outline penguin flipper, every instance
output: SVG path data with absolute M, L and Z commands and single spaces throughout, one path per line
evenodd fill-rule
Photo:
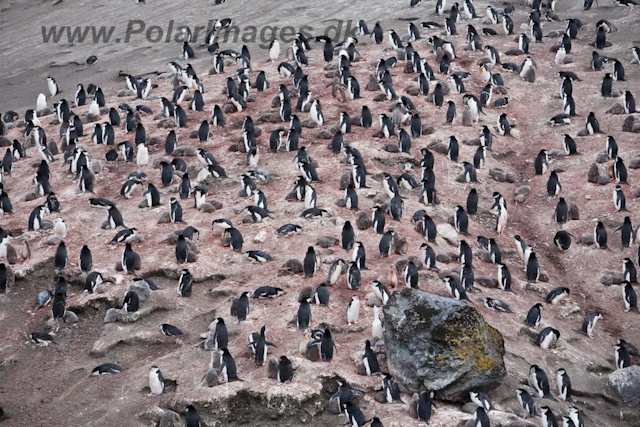
M 265 342 L 265 345 L 270 346 L 277 348 L 277 345 L 274 344 L 270 342 Z

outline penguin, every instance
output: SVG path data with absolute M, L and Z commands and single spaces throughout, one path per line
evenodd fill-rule
M 613 83 L 613 78 L 612 78 L 610 73 L 605 73 L 605 74 L 602 81 L 601 88 L 601 95 L 604 97 L 611 97 L 612 95 Z
M 635 107 L 635 100 L 631 92 L 627 90 L 627 91 L 624 92 L 623 99 L 623 103 L 625 114 L 631 114 L 636 113 L 638 112 Z
M 511 288 L 511 274 L 509 268 L 505 264 L 497 263 L 498 267 L 498 286 L 502 291 L 514 292 Z
M 560 230 L 555 234 L 554 239 L 554 243 L 557 247 L 563 251 L 567 251 L 571 246 L 571 239 L 576 237 L 564 230 Z
M 520 404 L 527 414 L 531 416 L 537 416 L 535 403 L 533 399 L 529 393 L 525 389 L 519 388 L 521 389 L 516 390 L 517 398 Z
M 593 331 L 598 321 L 598 320 L 602 318 L 602 313 L 595 311 L 597 312 L 589 313 L 584 319 L 581 328 L 579 331 L 583 334 L 588 336 L 589 338 L 593 338 Z
M 374 281 L 373 281 L 371 286 L 374 292 L 378 298 L 382 301 L 383 305 L 386 305 L 390 297 L 390 293 L 388 288 L 380 282 L 376 280 Z
M 131 244 L 127 242 L 121 258 L 121 265 L 124 272 L 126 274 L 130 273 L 135 274 L 136 266 L 136 258 L 137 254 L 133 250 Z
M 81 271 L 85 272 L 89 272 L 92 267 L 92 255 L 90 250 L 87 245 L 83 245 L 80 252 L 79 259 L 79 264 Z
M 313 246 L 309 246 L 306 253 L 303 264 L 303 269 L 305 278 L 308 278 L 314 276 L 318 269 L 318 262 L 315 251 Z
M 547 406 L 543 406 L 540 408 L 543 427 L 559 427 L 558 423 L 551 409 Z
M 372 210 L 373 210 L 372 217 L 372 226 L 375 233 L 380 234 L 384 234 L 385 223 L 386 221 L 384 212 L 382 208 L 378 206 L 374 206 Z
M 484 408 L 482 407 L 478 407 L 475 412 L 474 424 L 472 425 L 475 427 L 488 427 L 490 426 L 490 422 L 489 417 Z
M 149 376 L 149 387 L 152 394 L 159 395 L 163 394 L 165 387 L 165 383 L 164 378 L 160 370 L 156 365 L 152 365 L 150 369 Z
M 310 115 L 312 119 L 318 126 L 322 126 L 324 123 L 324 115 L 323 115 L 321 106 L 320 101 L 317 97 L 313 102 L 311 106 L 310 113 Z
M 573 402 L 572 395 L 571 397 L 572 392 L 571 383 L 570 379 L 565 369 L 561 368 L 556 371 L 556 382 L 558 390 L 558 396 L 561 400 L 569 402 Z
M 358 196 L 356 190 L 355 192 L 355 187 L 353 184 L 349 184 L 346 189 L 345 192 L 345 205 L 347 209 L 358 210 Z
M 383 394 L 387 403 L 391 403 L 398 402 L 406 404 L 402 399 L 400 394 L 400 390 L 398 384 L 394 378 L 389 374 L 381 373 L 383 385 Z
M 544 349 L 548 349 L 557 342 L 560 336 L 560 332 L 558 330 L 551 327 L 545 327 L 539 334 L 533 344 Z
M 623 280 L 626 282 L 637 283 L 637 272 L 635 266 L 633 262 L 630 258 L 623 258 Z
M 279 359 L 276 374 L 276 380 L 281 383 L 288 381 L 292 381 L 293 377 L 293 368 L 292 363 L 289 358 L 283 355 Z
M 561 300 L 570 295 L 570 289 L 566 287 L 556 287 L 548 293 L 545 298 L 545 302 L 553 304 L 558 304 Z
M 554 197 L 558 195 L 562 189 L 562 187 L 559 180 L 558 175 L 556 171 L 552 171 L 547 182 L 547 195 L 550 197 Z
M 230 238 L 230 245 L 232 249 L 237 252 L 241 252 L 244 241 L 242 235 L 239 230 L 233 227 L 225 228 L 224 234 Z
M 530 366 L 529 373 L 529 384 L 532 388 L 536 390 L 538 397 L 551 399 L 555 400 L 551 394 L 550 389 L 548 378 L 544 370 L 539 367 L 540 366 L 534 364 Z
M 364 270 L 368 269 L 366 266 L 366 253 L 364 245 L 360 241 L 356 241 L 353 248 L 352 255 L 352 259 L 360 270 Z
M 182 297 L 190 297 L 192 293 L 193 279 L 191 274 L 188 269 L 182 269 L 179 276 L 178 285 L 178 294 Z M 183 237 L 181 234 L 179 237 Z
M 458 245 L 458 258 L 461 265 L 465 264 L 473 267 L 473 253 L 471 248 L 466 241 L 461 239 Z
M 626 206 L 626 201 L 624 193 L 620 184 L 617 184 L 613 192 L 613 198 L 614 206 L 617 211 L 627 211 Z
M 454 224 L 457 232 L 464 235 L 469 235 L 468 230 L 468 223 L 469 219 L 467 214 L 464 209 L 461 205 L 457 205 L 455 209 L 454 220 Z
M 433 401 L 434 395 L 433 391 L 428 390 L 420 393 L 418 402 L 417 407 L 417 411 L 418 419 L 428 424 L 432 414 L 432 409 L 437 407 Z
M 609 249 L 607 245 L 607 234 L 605 225 L 602 221 L 598 221 L 594 230 L 594 241 L 597 248 L 602 249 Z
M 627 183 L 627 171 L 626 167 L 622 158 L 618 156 L 613 166 L 613 170 L 615 179 L 617 183 Z
M 568 204 L 564 198 L 560 197 L 558 201 L 554 215 L 556 222 L 562 226 L 564 224 L 568 221 L 569 217 L 569 208 Z
M 573 423 L 575 427 L 584 427 L 584 422 L 581 414 L 579 410 L 575 407 L 571 407 L 570 409 L 569 407 L 569 417 Z
M 300 301 L 300 305 L 298 308 L 298 313 L 296 319 L 296 324 L 299 329 L 307 329 L 311 323 L 311 308 L 309 305 L 309 300 L 305 299 Z
M 58 246 L 55 253 L 54 258 L 54 264 L 56 272 L 62 271 L 66 267 L 68 259 L 67 249 L 64 241 L 61 241 Z
M 447 158 L 453 162 L 457 162 L 459 153 L 459 144 L 455 136 L 451 135 L 448 140 L 447 151 Z
M 472 391 L 468 394 L 470 395 L 470 400 L 479 407 L 483 409 L 488 412 L 494 408 L 489 398 L 485 393 Z
M 502 301 L 499 300 L 486 297 L 484 303 L 485 307 L 492 309 L 498 312 L 501 312 L 512 313 L 512 311 L 507 304 Z
M 371 348 L 371 344 L 370 340 L 365 340 L 365 348 L 362 357 L 362 359 L 367 375 L 370 376 L 374 373 L 381 372 L 377 358 L 378 354 L 381 354 L 376 352 Z
M 531 251 L 527 260 L 526 265 L 526 270 L 525 268 L 527 280 L 530 282 L 537 282 L 540 276 L 540 271 L 538 262 L 537 257 L 535 252 Z
M 352 261 L 349 265 L 347 272 L 347 280 L 348 288 L 354 290 L 359 289 L 360 285 L 361 275 L 360 270 L 355 262 Z
M 393 219 L 399 222 L 402 222 L 402 218 L 404 202 L 400 195 L 396 195 L 390 200 L 388 209 Z
M 563 138 L 563 148 L 566 156 L 567 155 L 571 155 L 578 154 L 577 149 L 577 145 L 575 141 L 570 135 L 564 133 Z
M 237 375 L 237 373 L 235 361 L 227 348 L 222 348 L 222 354 L 220 368 L 220 372 L 224 381 L 225 382 L 242 381 Z
M 539 326 L 541 319 L 541 314 L 542 304 L 538 303 L 535 304 L 535 305 L 531 307 L 527 314 L 526 320 L 529 327 L 535 327 Z
M 541 149 L 536 158 L 534 162 L 535 171 L 536 175 L 541 175 L 545 174 L 549 167 L 548 158 L 548 154 L 545 149 Z
M 360 307 L 360 302 L 358 296 L 354 295 L 349 302 L 347 308 L 346 315 L 348 326 L 351 326 L 352 323 L 357 323 L 359 317 Z
M 637 295 L 633 287 L 630 283 L 624 283 L 624 285 L 622 288 L 623 299 L 625 308 L 625 312 L 629 312 L 631 310 L 638 312 Z
M 451 276 L 446 276 L 444 279 L 445 283 L 451 294 L 453 298 L 459 301 L 464 300 L 469 300 L 465 290 L 460 283 L 460 282 Z

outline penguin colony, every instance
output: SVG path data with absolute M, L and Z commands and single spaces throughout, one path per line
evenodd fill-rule
M 586 22 L 571 16 L 560 18 L 562 4 L 537 0 L 526 3 L 526 14 L 516 15 L 514 6 L 486 6 L 486 19 L 470 0 L 450 5 L 444 0 L 435 3 L 436 20 L 408 24 L 407 33 L 360 21 L 357 36 L 341 41 L 297 34 L 290 47 L 273 40 L 268 50 L 268 63 L 253 57 L 248 48 L 226 49 L 215 41 L 215 33 L 233 24 L 229 18 L 218 21 L 204 48 L 192 44 L 188 28 L 177 60 L 169 63 L 173 87 L 149 77 L 125 75 L 129 101 L 108 108 L 109 95 L 97 84 L 61 89 L 53 76 L 46 79 L 47 90 L 22 117 L 13 111 L 2 114 L 0 133 L 11 140 L 0 169 L 0 258 L 0 292 L 11 295 L 15 268 L 53 243 L 54 287 L 37 293 L 35 309 L 49 308 L 51 330 L 24 331 L 34 346 L 64 345 L 64 331 L 75 315 L 66 309 L 78 296 L 66 281 L 70 270 L 81 270 L 87 294 L 121 291 L 122 276 L 130 283 L 120 302 L 123 313 L 135 313 L 145 305 L 135 287 L 161 291 L 144 273 L 151 270 L 137 249 L 145 240 L 135 225 L 157 221 L 161 212 L 175 232 L 167 242 L 176 249 L 168 261 L 178 274 L 176 298 L 190 298 L 207 292 L 198 286 L 198 254 L 204 250 L 240 252 L 247 267 L 258 278 L 264 263 L 284 262 L 276 246 L 293 245 L 304 258 L 285 262 L 281 272 L 298 276 L 297 286 L 286 289 L 265 284 L 243 292 L 230 303 L 231 316 L 215 318 L 199 346 L 211 353 L 209 365 L 203 355 L 203 382 L 208 388 L 250 377 L 251 371 L 239 370 L 229 347 L 230 339 L 226 324 L 233 321 L 264 325 L 247 335 L 256 370 L 265 365 L 274 383 L 296 382 L 297 357 L 315 355 L 319 364 L 332 362 L 342 338 L 329 327 L 320 327 L 314 320 L 317 310 L 328 310 L 332 317 L 345 319 L 341 330 L 370 323 L 371 336 L 361 344 L 364 375 L 379 375 L 384 403 L 404 403 L 401 386 L 377 359 L 384 354 L 383 306 L 403 286 L 436 293 L 433 275 L 427 284 L 421 271 L 439 272 L 441 225 L 429 214 L 450 201 L 451 224 L 459 238 L 456 255 L 460 270 L 439 275 L 439 282 L 449 297 L 472 304 L 487 316 L 517 316 L 538 334 L 531 344 L 547 351 L 574 331 L 592 339 L 605 315 L 596 310 L 587 313 L 581 325 L 548 324 L 544 311 L 571 297 L 571 283 L 553 288 L 526 312 L 514 312 L 506 302 L 524 291 L 516 283 L 546 281 L 543 260 L 582 250 L 568 226 L 581 189 L 562 188 L 561 175 L 550 167 L 551 146 L 560 147 L 564 156 L 587 155 L 580 142 L 605 134 L 610 179 L 616 182 L 609 208 L 623 215 L 623 224 L 614 229 L 599 219 L 593 225 L 591 250 L 611 250 L 614 233 L 620 233 L 624 253 L 618 305 L 632 316 L 638 309 L 635 289 L 640 252 L 631 253 L 638 240 L 624 192 L 633 181 L 624 161 L 634 154 L 622 151 L 616 143 L 617 133 L 598 124 L 605 111 L 589 111 L 589 103 L 573 97 L 573 87 L 583 84 L 568 55 L 602 76 L 601 97 L 619 96 L 624 115 L 637 113 L 629 82 L 637 77 L 639 47 L 632 47 L 625 58 L 606 57 L 607 36 L 616 29 L 608 21 Z M 548 126 L 566 126 L 583 119 L 585 128 L 556 142 L 531 140 L 542 148 L 523 174 L 546 195 L 557 232 L 552 241 L 534 247 L 517 228 L 527 219 L 513 217 L 511 196 L 487 189 L 493 155 L 507 149 L 511 140 L 524 137 L 510 114 L 509 88 L 534 85 L 537 66 L 557 67 L 560 109 L 549 119 Z M 513 392 L 526 417 L 539 417 L 543 426 L 585 426 L 581 409 L 571 396 L 571 365 L 559 369 L 551 379 L 539 365 L 532 364 L 525 385 Z M 298 293 L 290 327 L 304 336 L 299 349 L 266 339 L 277 334 L 267 327 L 261 308 Z M 376 404 L 368 406 L 366 416 L 356 403 L 363 395 L 341 379 L 332 398 L 350 426 L 383 426 L 386 420 L 376 415 Z M 65 239 L 85 234 L 85 224 L 67 225 L 64 213 L 85 208 L 104 209 L 102 228 L 114 235 L 107 243 L 87 235 L 82 246 L 67 247 Z M 424 423 L 437 419 L 437 390 L 425 390 L 408 407 L 396 406 Z M 473 427 L 489 427 L 494 407 L 489 396 L 480 390 L 468 394 L 474 404 Z M 629 367 L 640 354 L 632 344 L 621 338 L 611 345 L 616 370 Z M 148 391 L 153 396 L 170 392 L 161 366 L 153 364 L 148 371 Z M 494 265 L 496 289 L 474 287 L 474 270 L 480 263 Z M 380 138 L 396 164 L 383 168 L 365 155 Z M 225 181 L 239 183 L 239 195 L 228 207 L 214 202 Z M 260 247 L 270 233 L 252 242 L 247 236 L 259 222 L 277 239 L 271 254 Z M 461 125 L 477 130 L 475 153 L 464 147 L 456 132 Z M 337 238 L 328 245 L 309 240 L 304 231 L 319 227 Z M 107 362 L 93 368 L 92 375 L 120 374 L 127 367 Z M 438 186 L 446 172 L 457 183 L 455 194 L 439 195 Z M 33 197 L 26 199 L 12 190 L 23 177 L 33 183 Z M 190 61 L 210 54 L 213 67 L 206 77 Z M 203 425 L 196 406 L 184 408 L 187 427 Z M 118 207 L 132 199 L 141 200 L 138 214 L 124 216 Z M 293 160 L 287 174 L 276 177 L 269 172 L 270 165 Z M 444 141 L 428 144 L 428 135 L 448 126 L 451 134 Z M 162 322 L 160 333 L 174 337 L 186 335 L 178 326 Z M 339 187 L 345 192 L 335 207 L 322 190 Z M 100 258 L 109 246 L 119 253 L 115 269 Z M 555 414 L 543 399 L 567 401 L 565 414 Z M 379 234 L 378 251 L 363 244 L 362 234 Z M 270 111 L 255 111 L 251 104 L 262 98 L 273 99 Z M 322 250 L 334 245 L 337 258 L 325 266 Z M 491 40 L 513 40 L 513 49 L 498 51 Z M 273 199 L 290 201 L 295 209 L 271 209 Z M 396 231 L 409 222 L 415 225 L 415 233 L 404 238 Z M 418 84 L 406 91 L 398 85 L 406 73 Z M 287 193 L 273 192 L 273 181 L 290 182 Z M 78 195 L 56 194 L 71 180 Z M 543 63 L 542 54 L 553 43 L 553 64 Z M 326 64 L 325 71 L 307 74 L 310 65 Z M 370 290 L 376 298 L 371 311 L 364 307 Z M 44 129 L 59 129 L 59 144 Z M 398 269 L 393 263 L 406 254 L 411 255 Z M 371 89 L 380 92 L 374 100 L 364 99 Z M 410 8 L 425 8 L 419 0 L 410 0 Z M 206 89 L 222 82 L 223 93 Z M 211 225 L 210 231 L 194 227 L 204 221 Z M 548 356 L 532 349 L 538 363 Z M 254 280 L 278 283 L 276 276 Z M 114 179 L 99 179 L 108 170 Z M 544 36 L 543 27 L 557 29 Z M 187 138 L 184 129 L 196 129 Z M 586 0 L 584 10 L 595 7 Z M 480 220 L 483 211 L 491 220 Z

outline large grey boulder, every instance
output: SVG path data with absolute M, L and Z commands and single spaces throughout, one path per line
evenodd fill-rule
M 623 369 L 619 369 L 610 374 L 608 378 L 609 386 L 614 389 L 626 404 L 633 406 L 640 404 L 640 366 L 636 365 L 631 366 Z
M 395 379 L 410 393 L 422 392 L 426 389 L 434 390 L 438 399 L 453 401 L 467 401 L 469 391 L 482 389 L 487 390 L 497 387 L 506 373 L 503 357 L 505 353 L 504 341 L 500 333 L 488 324 L 476 309 L 453 299 L 440 297 L 416 289 L 405 289 L 398 292 L 394 292 L 384 309 L 386 350 L 389 367 Z

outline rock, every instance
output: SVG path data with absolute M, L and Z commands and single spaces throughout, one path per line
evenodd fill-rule
M 588 130 L 586 128 L 582 128 L 577 134 L 577 136 L 581 137 L 588 136 L 589 134 Z
M 440 297 L 413 289 L 403 289 L 392 294 L 390 300 L 384 308 L 386 353 L 392 375 L 404 388 L 413 393 L 428 389 L 436 391 L 438 399 L 453 401 L 466 401 L 470 390 L 482 389 L 487 390 L 497 387 L 506 373 L 503 357 L 505 353 L 504 341 L 500 333 L 486 322 L 476 309 L 453 299 Z
M 360 230 L 365 230 L 371 227 L 372 227 L 372 221 L 369 215 L 368 216 L 366 212 L 360 212 L 356 221 L 357 228 Z
M 0 136 L 0 147 L 9 147 L 13 145 L 12 140 L 4 136 Z
M 609 176 L 604 174 L 600 174 L 598 177 L 597 182 L 599 185 L 606 185 L 610 182 L 610 178 Z
M 118 319 L 118 313 L 122 310 L 114 308 L 109 308 L 106 313 L 104 318 L 104 322 L 105 324 L 109 323 L 113 323 L 117 321 Z
M 598 181 L 599 173 L 599 169 L 596 163 L 593 163 L 590 167 L 589 169 L 587 178 L 588 182 L 593 183 L 597 183 Z
M 640 197 L 640 188 L 639 188 L 635 191 L 634 195 L 636 198 Z
M 236 106 L 230 103 L 225 103 L 222 108 L 224 113 L 227 114 L 235 113 L 237 111 Z
M 505 176 L 505 181 L 509 183 L 515 183 L 517 180 L 517 175 L 514 173 L 506 173 Z
M 529 194 L 531 190 L 530 186 L 526 185 L 522 185 L 515 190 L 515 195 L 523 195 L 525 196 Z
M 457 247 L 459 241 L 459 237 L 457 231 L 449 224 L 444 223 L 436 225 L 437 234 L 450 244 Z
M 609 386 L 617 392 L 617 393 L 627 405 L 634 406 L 638 405 L 640 402 L 640 366 L 636 365 L 631 366 L 623 369 L 619 369 L 610 374 L 609 375 L 608 380 Z
M 593 233 L 583 233 L 580 238 L 580 243 L 588 246 L 594 244 L 594 237 Z
M 353 176 L 351 172 L 346 172 L 341 176 L 339 186 L 340 190 L 345 190 L 349 185 L 353 183 Z

